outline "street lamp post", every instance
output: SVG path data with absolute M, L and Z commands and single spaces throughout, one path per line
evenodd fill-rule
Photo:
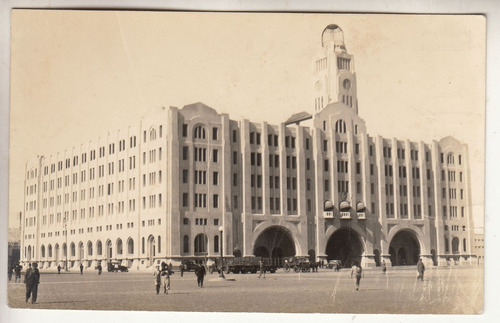
M 63 220 L 64 225 L 65 243 L 65 271 L 68 271 L 68 253 L 67 236 L 67 220 L 65 216 Z
M 220 235 L 220 269 L 219 278 L 221 279 L 225 279 L 225 277 L 223 271 L 223 226 L 221 226 L 219 227 Z

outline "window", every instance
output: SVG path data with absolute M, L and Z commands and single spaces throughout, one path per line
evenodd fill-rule
M 194 138 L 197 139 L 205 139 L 206 135 L 205 132 L 205 128 L 202 126 L 197 126 L 194 130 Z
M 217 140 L 218 138 L 218 129 L 217 127 L 213 127 L 212 130 L 212 140 Z
M 219 175 L 218 177 L 218 172 L 213 172 L 213 185 L 218 185 L 218 179 Z
M 218 149 L 213 149 L 213 162 L 216 163 L 218 162 Z
M 335 125 L 335 131 L 338 133 L 346 133 L 346 125 L 344 121 L 342 120 L 338 120 Z
M 190 149 L 186 146 L 183 146 L 183 160 L 188 160 L 188 149 Z
M 187 124 L 183 124 L 182 127 L 182 135 L 183 137 L 187 137 L 188 130 L 188 126 Z
M 218 194 L 214 194 L 213 197 L 213 208 L 218 208 L 219 206 L 219 198 Z

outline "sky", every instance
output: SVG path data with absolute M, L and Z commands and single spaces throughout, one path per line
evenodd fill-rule
M 313 59 L 320 49 L 322 31 L 328 24 L 337 24 L 342 28 L 347 51 L 354 56 L 360 116 L 365 120 L 368 133 L 372 136 L 430 142 L 450 135 L 468 145 L 471 168 L 473 212 L 476 227 L 482 227 L 484 214 L 485 96 L 485 19 L 480 16 L 474 16 L 282 14 L 149 12 L 50 11 L 20 10 L 12 14 L 9 209 L 9 227 L 18 227 L 17 215 L 23 208 L 24 164 L 37 155 L 48 155 L 73 147 L 111 131 L 136 124 L 143 115 L 162 106 L 175 106 L 179 108 L 194 102 L 202 102 L 235 120 L 248 119 L 255 122 L 265 121 L 277 125 L 296 112 L 314 110 L 312 71 Z

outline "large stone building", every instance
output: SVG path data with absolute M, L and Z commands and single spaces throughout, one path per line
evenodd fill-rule
M 308 112 L 297 113 L 279 125 L 234 120 L 201 103 L 190 104 L 181 108 L 163 108 L 149 114 L 133 126 L 50 156 L 40 156 L 26 164 L 25 201 L 22 236 L 22 262 L 39 261 L 42 268 L 53 268 L 68 261 L 69 267 L 83 265 L 93 267 L 100 261 L 118 260 L 132 269 L 147 268 L 163 260 L 177 263 L 181 260 L 214 258 L 220 255 L 219 226 L 222 230 L 224 256 L 256 256 L 271 257 L 275 260 L 290 256 L 309 256 L 314 259 L 337 259 L 347 263 L 358 260 L 365 266 L 376 266 L 384 259 L 388 265 L 412 265 L 421 257 L 429 265 L 447 265 L 451 260 L 469 264 L 473 257 L 473 242 L 469 162 L 467 146 L 450 137 L 429 143 L 369 136 L 364 122 L 358 114 L 357 90 L 353 56 L 347 53 L 341 28 L 330 24 L 323 31 L 318 55 L 314 60 L 314 107 Z

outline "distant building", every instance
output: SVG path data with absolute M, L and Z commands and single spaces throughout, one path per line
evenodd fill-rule
M 13 264 L 17 264 L 20 260 L 21 238 L 21 229 L 20 227 L 18 228 L 9 228 L 8 231 L 8 266 L 12 266 Z M 22 215 L 22 213 L 20 213 L 20 218 Z
M 191 104 L 179 109 L 173 107 L 160 109 L 148 115 L 131 127 L 49 156 L 40 156 L 26 164 L 25 195 L 22 240 L 22 262 L 39 261 L 42 268 L 52 268 L 68 260 L 69 267 L 83 265 L 94 267 L 99 261 L 118 260 L 131 268 L 148 268 L 166 259 L 175 263 L 181 260 L 214 258 L 220 255 L 219 226 L 223 228 L 224 256 L 270 256 L 276 263 L 289 256 L 308 256 L 312 259 L 337 259 L 346 264 L 361 262 L 363 266 L 377 266 L 383 258 L 388 265 L 412 265 L 421 257 L 429 265 L 443 265 L 474 262 L 474 240 L 468 151 L 467 146 L 450 137 L 429 143 L 368 135 L 364 120 L 359 117 L 354 59 L 346 50 L 341 28 L 330 24 L 323 31 L 318 55 L 314 61 L 314 108 L 309 112 L 298 113 L 279 125 L 234 120 L 201 103 Z M 307 127 L 300 124 L 309 119 L 313 119 Z
M 473 252 L 477 257 L 477 262 L 480 263 L 484 263 L 484 232 L 480 231 L 482 232 L 476 232 L 474 236 L 474 248 Z

